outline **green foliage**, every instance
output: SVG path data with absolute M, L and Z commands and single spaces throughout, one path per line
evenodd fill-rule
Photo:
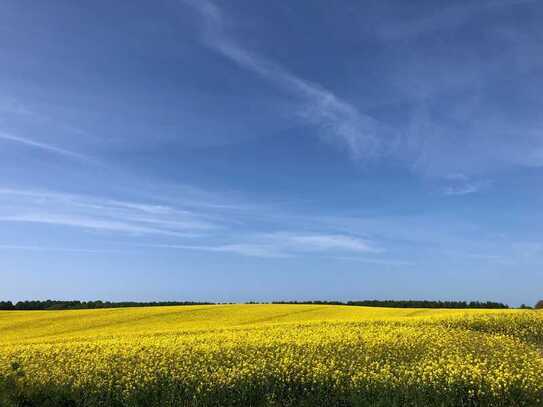
M 208 302 L 176 301 L 150 302 L 113 302 L 96 300 L 98 301 L 85 301 L 73 300 L 69 301 L 57 300 L 47 300 L 43 301 L 37 300 L 32 300 L 28 301 L 20 301 L 14 304 L 10 301 L 0 301 L 0 310 L 58 310 L 81 309 L 123 308 L 130 307 L 143 307 L 166 306 L 206 305 L 207 304 L 213 304 Z
M 208 302 L 176 301 L 148 302 L 115 302 L 96 300 L 98 301 L 85 301 L 73 300 L 69 301 L 48 299 L 44 301 L 36 300 L 24 301 L 20 301 L 14 304 L 10 301 L 0 301 L 0 310 L 58 310 L 81 309 L 121 308 L 132 307 L 176 306 L 197 305 L 211 305 L 216 303 Z M 399 308 L 471 309 L 505 309 L 510 307 L 506 304 L 488 301 L 487 302 L 473 301 L 469 302 L 461 301 L 440 301 L 418 300 L 372 300 L 350 301 L 345 302 L 339 301 L 275 301 L 271 304 L 300 304 L 323 305 L 342 305 Z M 259 302 L 251 301 L 246 304 L 259 304 Z M 539 305 L 543 308 L 543 302 Z
M 465 301 L 441 301 L 419 300 L 362 300 L 360 301 L 349 301 L 345 302 L 335 301 L 309 301 L 297 302 L 299 301 L 272 302 L 275 304 L 302 304 L 325 305 L 339 305 L 360 306 L 379 307 L 402 308 L 424 308 L 447 309 L 506 309 L 510 307 L 503 303 L 487 301 L 486 302 L 476 301 L 467 302 Z

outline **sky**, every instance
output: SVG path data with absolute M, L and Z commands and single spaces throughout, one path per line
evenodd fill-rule
M 543 4 L 535 0 L 427 1 L 236 1 L 178 0 L 115 2 L 0 0 L 0 298 L 13 301 L 26 299 L 247 301 L 395 299 L 490 300 L 516 305 L 534 303 L 543 296 L 543 192 Z

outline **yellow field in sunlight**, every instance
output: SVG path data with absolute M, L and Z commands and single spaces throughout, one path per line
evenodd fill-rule
M 543 340 L 543 313 L 535 311 L 505 310 L 450 310 L 378 308 L 320 305 L 207 305 L 189 306 L 57 311 L 0 311 L 0 405 L 163 406 L 206 405 L 371 405 L 394 406 L 521 405 L 532 406 L 543 405 L 543 359 L 539 350 Z

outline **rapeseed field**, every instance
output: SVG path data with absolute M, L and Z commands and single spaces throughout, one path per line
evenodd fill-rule
M 0 406 L 543 406 L 543 313 L 529 310 L 444 310 L 380 308 L 316 305 L 212 305 L 198 306 L 59 311 L 0 311 Z

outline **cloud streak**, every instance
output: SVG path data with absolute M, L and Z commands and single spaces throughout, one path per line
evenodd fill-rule
M 290 258 L 310 253 L 329 255 L 340 252 L 354 254 L 374 254 L 383 253 L 382 249 L 375 247 L 372 242 L 346 235 L 330 234 L 298 234 L 290 232 L 276 232 L 278 233 L 253 235 L 234 243 L 211 245 L 190 245 L 166 244 L 150 245 L 150 247 L 212 252 L 223 253 L 232 253 L 250 257 L 273 258 Z
M 242 68 L 252 72 L 275 84 L 285 92 L 298 99 L 302 103 L 297 115 L 303 121 L 320 129 L 326 138 L 332 138 L 341 142 L 355 158 L 367 158 L 382 155 L 384 144 L 380 137 L 391 132 L 388 128 L 373 118 L 360 112 L 353 105 L 342 99 L 331 91 L 319 85 L 306 80 L 290 72 L 280 65 L 269 60 L 264 57 L 245 48 L 230 36 L 225 29 L 225 18 L 221 10 L 214 4 L 208 1 L 187 0 L 183 1 L 200 14 L 204 21 L 203 36 L 206 45 Z
M 345 255 L 351 256 L 373 254 L 380 254 L 385 251 L 369 239 L 346 233 L 332 233 L 314 228 L 312 232 L 291 231 L 282 229 L 286 220 L 292 228 L 291 218 L 276 219 L 270 224 L 261 227 L 275 232 L 254 231 L 243 231 L 244 221 L 240 227 L 239 221 L 246 218 L 247 225 L 255 221 L 252 217 L 253 211 L 242 214 L 236 211 L 236 216 L 222 219 L 207 208 L 201 208 L 204 212 L 190 210 L 154 202 L 137 202 L 47 191 L 0 188 L 0 223 L 15 223 L 77 228 L 86 231 L 93 231 L 154 239 L 141 241 L 141 246 L 218 253 L 227 253 L 256 258 L 287 258 L 313 255 L 330 257 Z M 190 245 L 185 239 L 190 238 Z M 160 236 L 163 240 L 156 241 Z
M 35 141 L 30 139 L 17 136 L 4 132 L 0 132 L 0 140 L 17 143 L 34 148 L 66 157 L 77 160 L 84 161 L 91 161 L 91 159 L 84 155 L 48 144 Z
M 40 191 L 9 189 L 0 189 L 0 193 L 3 197 L 0 207 L 0 222 L 45 224 L 74 227 L 112 232 L 118 232 L 139 235 L 145 235 L 149 234 L 182 237 L 189 237 L 222 227 L 216 222 L 211 222 L 197 213 L 168 206 L 115 200 L 93 197 L 44 191 Z
M 536 0 L 493 0 L 489 1 L 471 2 L 465 4 L 457 5 L 453 5 L 442 10 L 427 17 L 418 19 L 414 21 L 395 21 L 394 25 L 382 27 L 379 32 L 384 39 L 391 40 L 403 40 L 423 34 L 431 33 L 437 30 L 449 30 L 460 26 L 481 13 L 491 12 L 497 9 L 535 2 Z
M 375 32 L 378 45 L 388 49 L 394 40 L 409 41 L 409 46 L 398 44 L 385 54 L 397 62 L 393 71 L 382 73 L 388 84 L 393 83 L 395 96 L 380 102 L 366 101 L 366 106 L 372 106 L 370 116 L 325 87 L 307 80 L 284 67 L 247 47 L 227 28 L 233 24 L 223 10 L 211 1 L 182 0 L 200 15 L 202 41 L 206 46 L 246 71 L 251 72 L 275 86 L 298 102 L 296 117 L 305 124 L 315 127 L 323 138 L 346 149 L 354 159 L 390 158 L 406 164 L 415 173 L 439 177 L 451 171 L 461 171 L 471 174 L 478 174 L 492 169 L 510 165 L 540 166 L 542 154 L 539 119 L 530 120 L 511 109 L 504 110 L 493 90 L 501 88 L 494 82 L 503 74 L 495 68 L 513 59 L 518 62 L 514 74 L 523 75 L 532 70 L 541 70 L 540 58 L 525 58 L 537 54 L 538 45 L 533 36 L 527 36 L 514 25 L 509 28 L 493 23 L 490 37 L 482 36 L 480 40 L 467 44 L 460 39 L 452 44 L 451 53 L 442 53 L 428 47 L 417 37 L 438 29 L 452 31 L 478 16 L 491 14 L 495 10 L 535 2 L 531 0 L 514 0 L 490 1 L 475 5 L 452 6 L 443 10 L 430 7 L 423 16 L 406 22 L 393 19 Z M 480 56 L 491 40 L 503 47 L 503 53 L 482 60 Z M 475 193 L 478 185 L 470 188 L 450 189 L 449 195 Z M 387 109 L 401 108 L 406 113 L 407 119 L 398 118 L 387 114 Z M 451 71 L 455 54 L 464 56 L 466 62 Z M 523 128 L 510 128 L 513 122 L 525 123 Z M 445 111 L 436 115 L 436 107 Z M 424 60 L 432 60 L 432 64 L 424 64 Z M 517 92 L 523 95 L 522 85 Z
M 40 246 L 18 245 L 0 244 L 0 250 L 10 250 L 27 251 L 50 252 L 56 252 L 79 253 L 99 254 L 108 253 L 128 253 L 130 252 L 118 250 L 98 249 L 88 249 L 74 248 L 54 247 Z
M 69 215 L 52 215 L 45 212 L 27 213 L 26 214 L 9 216 L 0 216 L 0 222 L 38 223 L 65 226 L 75 227 L 105 231 L 123 232 L 133 234 L 157 234 L 171 236 L 186 236 L 186 234 L 157 228 L 141 226 L 134 223 L 121 222 L 112 220 L 98 219 L 89 217 Z
M 452 196 L 458 196 L 471 194 L 479 192 L 481 187 L 479 185 L 475 184 L 464 184 L 466 185 L 456 186 L 449 186 L 445 188 L 443 192 L 445 195 Z
M 491 181 L 482 181 L 470 180 L 470 178 L 463 174 L 452 174 L 446 177 L 446 178 L 450 184 L 443 189 L 443 194 L 447 196 L 460 196 L 478 193 L 491 184 Z
M 171 244 L 161 244 L 145 245 L 146 247 L 150 247 L 168 249 L 176 249 L 194 251 L 199 251 L 221 253 L 231 253 L 249 257 L 270 258 L 285 258 L 292 257 L 292 255 L 279 251 L 276 247 L 268 244 L 240 243 L 235 244 L 214 245 L 193 245 Z
M 375 247 L 369 241 L 349 236 L 336 234 L 330 235 L 283 235 L 279 234 L 278 238 L 286 240 L 287 244 L 292 245 L 300 249 L 312 251 L 315 250 L 344 250 L 353 252 L 372 253 L 378 253 L 383 251 Z

